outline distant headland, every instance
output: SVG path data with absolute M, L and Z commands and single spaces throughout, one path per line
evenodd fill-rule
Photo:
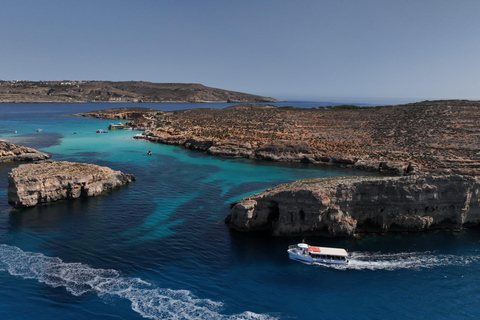
M 156 83 L 141 81 L 122 81 L 118 82 L 110 81 L 34 81 L 0 80 L 0 103 L 70 103 L 93 102 L 143 102 L 176 103 L 230 102 L 234 103 L 253 102 L 280 102 L 277 99 L 244 93 L 209 87 L 200 84 L 184 83 Z

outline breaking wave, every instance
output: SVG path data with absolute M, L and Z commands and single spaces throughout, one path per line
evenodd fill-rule
M 413 252 L 386 254 L 379 253 L 359 252 L 352 252 L 349 258 L 349 264 L 341 266 L 329 265 L 329 267 L 340 269 L 369 270 L 386 270 L 409 269 L 414 269 L 431 268 L 443 266 L 465 266 L 471 263 L 480 261 L 480 257 L 472 255 L 468 256 L 462 256 L 443 254 L 437 254 L 433 252 Z
M 262 319 L 276 319 L 268 315 L 246 312 L 236 315 L 223 315 L 218 312 L 223 306 L 222 302 L 217 302 L 207 299 L 199 299 L 195 297 L 187 290 L 175 290 L 159 288 L 138 278 L 123 277 L 118 271 L 111 269 L 96 269 L 81 263 L 65 263 L 60 258 L 48 257 L 39 253 L 25 252 L 15 246 L 0 245 L 0 271 L 7 271 L 12 275 L 27 279 L 35 279 L 52 287 L 63 287 L 70 293 L 76 296 L 88 293 L 92 293 L 101 296 L 114 296 L 129 300 L 133 310 L 145 318 L 154 319 Z

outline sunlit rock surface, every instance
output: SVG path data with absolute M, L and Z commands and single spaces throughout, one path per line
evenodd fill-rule
M 37 163 L 25 164 L 13 169 L 8 176 L 8 203 L 14 207 L 27 207 L 60 200 L 82 197 L 96 196 L 104 192 L 133 181 L 136 179 L 133 175 L 115 171 L 109 168 L 90 164 L 66 162 L 46 161 Z

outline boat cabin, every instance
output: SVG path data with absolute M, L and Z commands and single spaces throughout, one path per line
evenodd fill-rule
M 314 262 L 334 264 L 344 264 L 348 263 L 348 253 L 345 249 L 337 248 L 321 247 L 311 246 L 305 243 L 298 243 L 300 244 L 290 246 L 288 251 L 291 259 L 300 260 L 306 262 Z

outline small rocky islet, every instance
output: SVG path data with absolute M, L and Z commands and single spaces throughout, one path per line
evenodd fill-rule
M 13 207 L 18 208 L 34 206 L 38 204 L 46 203 L 75 198 L 95 196 L 136 180 L 134 176 L 130 174 L 125 174 L 119 171 L 115 171 L 109 168 L 91 164 L 49 160 L 45 161 L 19 165 L 8 174 L 8 203 Z
M 49 159 L 51 157 L 48 153 L 41 152 L 35 149 L 11 143 L 4 141 L 0 141 L 0 162 L 21 161 L 36 161 Z
M 135 176 L 92 164 L 47 160 L 52 156 L 31 148 L 14 144 L 4 141 L 0 141 L 0 162 L 20 161 L 33 163 L 22 164 L 12 169 L 8 176 L 8 203 L 16 208 L 34 206 L 38 204 L 82 197 L 94 196 L 136 180 Z

